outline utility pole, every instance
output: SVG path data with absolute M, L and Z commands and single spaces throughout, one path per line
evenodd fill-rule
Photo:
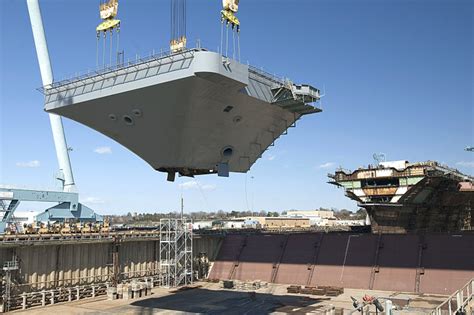
M 183 220 L 184 216 L 184 200 L 182 194 L 181 196 L 181 220 Z

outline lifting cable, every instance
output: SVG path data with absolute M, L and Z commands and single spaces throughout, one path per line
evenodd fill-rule
M 112 67 L 112 58 L 113 42 L 113 32 L 114 31 L 110 30 L 110 58 L 109 56 L 110 62 L 110 67 Z

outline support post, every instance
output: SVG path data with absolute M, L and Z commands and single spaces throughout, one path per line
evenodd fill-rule
M 118 238 L 114 238 L 114 241 L 112 245 L 112 273 L 111 286 L 116 288 L 118 284 L 120 281 L 120 268 L 119 251 L 120 241 Z
M 26 310 L 27 300 L 27 296 L 25 292 L 23 292 L 22 295 L 22 310 Z

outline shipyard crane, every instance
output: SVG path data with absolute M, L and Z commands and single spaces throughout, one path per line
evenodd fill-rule
M 42 213 L 35 217 L 37 221 L 63 221 L 67 219 L 75 219 L 81 221 L 102 221 L 102 217 L 94 213 L 94 211 L 78 202 L 78 195 L 75 184 L 67 145 L 61 116 L 54 113 L 49 113 L 50 121 L 56 153 L 59 165 L 59 172 L 57 179 L 61 181 L 62 185 L 62 191 L 29 190 L 4 187 L 0 187 L 0 211 L 2 214 L 0 220 L 0 233 L 4 232 L 8 224 L 12 223 L 15 211 L 18 207 L 21 201 L 57 202 L 58 204 L 46 210 Z M 27 5 L 33 34 L 43 87 L 46 91 L 54 87 L 52 69 L 45 35 L 39 3 L 39 0 L 27 0 Z

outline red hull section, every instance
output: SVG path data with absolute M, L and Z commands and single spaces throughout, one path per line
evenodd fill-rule
M 348 288 L 385 290 L 411 292 L 450 294 L 461 287 L 474 276 L 474 234 L 466 234 L 452 235 L 448 234 L 406 235 L 389 234 L 385 235 L 338 233 L 307 233 L 284 235 L 273 234 L 265 235 L 227 235 L 209 277 L 213 279 L 258 280 L 285 284 L 342 286 Z

